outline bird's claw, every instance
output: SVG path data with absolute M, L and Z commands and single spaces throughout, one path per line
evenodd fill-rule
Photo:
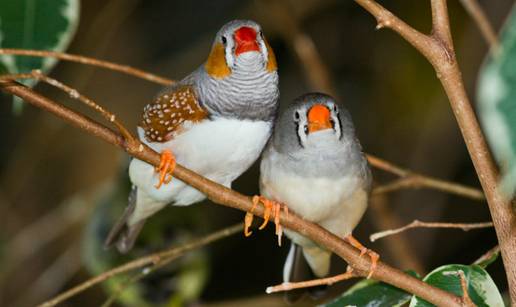
M 174 156 L 171 151 L 167 150 L 163 150 L 161 153 L 160 165 L 155 169 L 159 174 L 159 181 L 157 185 L 155 186 L 158 190 L 159 189 L 163 183 L 168 184 L 172 179 L 172 174 L 174 170 L 176 165 L 176 161 Z
M 364 246 L 357 240 L 351 235 L 349 235 L 345 237 L 345 239 L 349 244 L 356 248 L 360 251 L 360 257 L 361 257 L 366 254 L 371 258 L 371 265 L 369 273 L 367 277 L 368 279 L 372 277 L 373 274 L 376 269 L 378 261 L 380 257 L 379 254 L 369 249 Z
M 266 227 L 267 223 L 268 223 L 272 213 L 276 227 L 275 233 L 278 237 L 278 245 L 281 246 L 282 232 L 282 227 L 280 223 L 280 216 L 282 205 L 285 213 L 288 215 L 288 207 L 277 202 L 268 199 L 262 196 L 254 196 L 252 199 L 253 205 L 250 211 L 246 213 L 245 222 L 244 233 L 246 237 L 251 235 L 253 231 L 249 231 L 249 227 L 251 226 L 253 219 L 253 214 L 254 210 L 259 203 L 262 203 L 264 207 L 264 221 L 259 227 L 259 231 Z

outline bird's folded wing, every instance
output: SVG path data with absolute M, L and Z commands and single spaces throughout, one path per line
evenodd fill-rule
M 147 105 L 144 109 L 143 117 L 140 126 L 144 130 L 144 134 L 147 141 L 152 142 L 165 142 L 170 140 L 182 132 L 186 125 L 200 121 L 208 117 L 208 112 L 200 105 L 192 86 L 188 85 L 178 85 L 172 87 L 168 90 L 163 92 L 151 103 Z

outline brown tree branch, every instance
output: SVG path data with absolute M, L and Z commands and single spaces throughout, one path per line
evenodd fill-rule
M 213 242 L 227 237 L 237 233 L 242 230 L 243 226 L 242 222 L 237 224 L 223 229 L 191 242 L 178 247 L 171 248 L 160 252 L 154 253 L 138 259 L 129 262 L 105 272 L 90 279 L 37 306 L 40 307 L 49 307 L 54 306 L 79 293 L 116 275 L 151 265 L 154 266 L 166 264 L 184 254 L 188 252 Z
M 512 302 L 516 303 L 516 239 L 516 227 L 514 227 L 514 216 L 509 199 L 501 193 L 498 187 L 499 178 L 497 169 L 483 135 L 471 104 L 465 90 L 460 71 L 453 48 L 453 42 L 450 32 L 446 0 L 431 0 L 433 27 L 431 35 L 426 35 L 421 33 L 405 23 L 375 1 L 371 0 L 354 0 L 375 17 L 380 27 L 385 26 L 395 31 L 422 53 L 432 65 L 448 97 L 452 108 L 487 200 L 501 250 L 508 281 Z
M 493 227 L 493 222 L 473 223 L 453 223 L 431 222 L 422 222 L 418 220 L 414 220 L 414 221 L 402 227 L 396 229 L 392 229 L 379 232 L 370 235 L 370 241 L 373 242 L 379 239 L 406 231 L 406 230 L 414 228 L 450 228 L 461 229 L 464 231 L 468 231 L 472 229 L 486 228 Z
M 17 96 L 34 105 L 53 113 L 70 123 L 102 139 L 107 142 L 122 148 L 132 156 L 156 166 L 160 161 L 160 155 L 144 144 L 138 143 L 127 143 L 122 136 L 82 115 L 66 108 L 22 85 L 13 81 L 0 80 L 0 87 L 3 91 Z M 291 213 L 280 217 L 280 221 L 282 225 L 299 233 L 309 238 L 333 252 L 348 262 L 353 268 L 355 273 L 361 276 L 367 276 L 372 262 L 366 257 L 360 257 L 359 252 L 340 238 L 318 225 L 305 221 L 295 214 Z M 372 277 L 403 289 L 437 305 L 460 306 L 461 299 L 452 294 L 429 285 L 381 262 L 380 261 Z M 250 198 L 207 179 L 177 164 L 174 172 L 174 176 L 192 186 L 208 196 L 213 202 L 244 211 L 250 211 L 252 207 L 252 202 Z M 152 258 L 143 258 L 130 265 L 148 265 Z M 263 217 L 263 209 L 261 206 L 254 209 L 254 215 Z M 120 267 L 110 274 L 127 269 L 127 267 Z

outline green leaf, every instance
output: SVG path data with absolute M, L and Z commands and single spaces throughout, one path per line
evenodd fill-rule
M 470 297 L 477 306 L 494 307 L 503 307 L 504 305 L 501 294 L 493 281 L 489 275 L 484 269 L 477 265 L 462 265 L 455 264 L 451 265 L 444 265 L 434 270 L 426 276 L 423 280 L 429 284 L 462 297 L 463 294 L 460 282 L 460 277 L 456 273 L 460 270 L 464 271 L 468 286 L 468 292 Z M 435 306 L 428 302 L 415 296 L 411 300 L 409 307 L 420 307 Z
M 489 143 L 502 169 L 502 189 L 507 197 L 513 197 L 516 190 L 516 5 L 504 27 L 501 37 L 501 52 L 487 59 L 480 73 L 478 83 L 478 106 L 480 119 Z
M 80 0 L 1 0 L 0 5 L 0 48 L 16 48 L 59 51 L 64 51 L 68 46 L 76 30 L 79 20 Z M 7 55 L 0 55 L 0 61 L 10 73 L 29 72 L 34 69 L 39 69 L 47 74 L 58 61 L 53 58 L 44 58 Z M 31 86 L 35 85 L 35 80 L 24 80 L 24 84 Z
M 358 306 L 372 306 L 379 307 L 383 306 L 387 307 L 396 306 L 400 306 L 406 303 L 411 299 L 412 295 L 400 289 L 382 282 L 369 279 L 362 279 L 349 289 L 343 294 L 331 302 L 320 306 L 325 307 Z M 418 278 L 417 273 L 409 270 L 408 274 Z

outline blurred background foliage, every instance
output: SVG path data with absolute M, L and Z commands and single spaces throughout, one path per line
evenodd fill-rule
M 410 46 L 391 31 L 376 31 L 374 19 L 351 1 L 323 0 L 262 0 L 176 1 L 111 0 L 81 2 L 80 22 L 68 52 L 124 63 L 174 79 L 180 79 L 201 64 L 207 56 L 214 35 L 220 26 L 231 19 L 249 18 L 261 23 L 278 59 L 282 109 L 296 96 L 308 91 L 319 90 L 335 94 L 350 110 L 365 151 L 419 172 L 479 187 L 478 181 L 447 100 L 431 66 Z M 12 112 L 11 97 L 0 96 L 0 209 L 0 306 L 31 306 L 117 264 L 165 247 L 178 244 L 242 220 L 244 213 L 205 202 L 188 208 L 169 208 L 152 218 L 134 252 L 125 257 L 103 250 L 101 244 L 114 219 L 124 208 L 129 187 L 126 173 L 129 157 L 119 150 L 77 130 L 41 110 L 29 107 L 16 117 Z M 118 304 L 177 306 L 284 306 L 281 295 L 264 295 L 265 286 L 280 283 L 283 262 L 289 246 L 277 247 L 271 226 L 266 231 L 256 232 L 247 240 L 240 234 L 187 255 L 125 290 Z M 366 241 L 372 232 L 403 225 L 414 220 L 453 222 L 479 222 L 489 220 L 489 212 L 485 203 L 428 190 L 405 190 L 374 199 L 354 236 L 380 253 L 384 261 L 405 270 L 411 269 L 423 276 L 443 264 L 454 263 L 469 264 L 497 244 L 493 229 L 464 232 L 454 230 L 415 230 L 373 243 Z M 61 61 L 51 74 L 113 111 L 128 127 L 135 127 L 143 108 L 159 89 L 158 85 L 113 72 Z M 474 98 L 477 75 L 488 49 L 478 30 L 458 1 L 448 1 L 456 52 L 470 98 Z M 430 29 L 429 1 L 385 1 L 381 2 L 414 27 L 425 32 Z M 89 290 L 65 302 L 62 306 L 96 306 L 102 304 L 108 295 L 127 280 L 126 275 Z M 496 30 L 500 27 L 514 3 L 510 0 L 480 1 Z M 250 195 L 257 193 L 258 169 L 256 165 L 234 183 L 235 190 Z M 502 263 L 499 258 L 487 270 L 502 293 L 507 290 Z M 320 58 L 314 62 L 300 61 L 300 48 L 306 38 L 312 39 Z M 70 105 L 69 97 L 45 85 L 37 85 L 36 90 Z M 333 285 L 322 302 L 338 295 L 356 281 Z M 394 177 L 374 170 L 375 183 L 385 183 Z M 335 258 L 333 272 L 343 272 L 346 264 Z M 74 103 L 74 108 L 98 118 L 96 114 Z M 315 303 L 308 299 L 298 305 L 310 306 Z

